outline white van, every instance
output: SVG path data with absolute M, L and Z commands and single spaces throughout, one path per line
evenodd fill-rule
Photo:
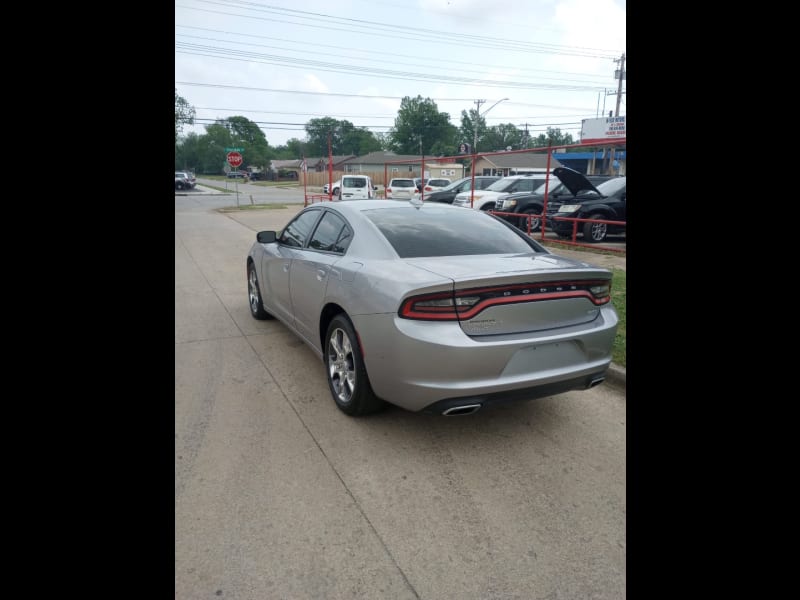
M 370 177 L 365 175 L 344 175 L 341 180 L 341 187 L 339 191 L 339 200 L 364 199 L 371 199 L 375 197 L 375 193 L 376 187 L 374 186 Z

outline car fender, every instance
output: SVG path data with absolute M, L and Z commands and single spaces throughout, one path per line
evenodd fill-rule
M 599 213 L 603 215 L 605 220 L 618 220 L 616 211 L 611 207 L 606 204 L 598 203 L 594 203 L 590 204 L 582 204 L 576 216 L 579 218 L 587 218 L 587 215 Z M 568 204 L 569 200 L 564 202 Z

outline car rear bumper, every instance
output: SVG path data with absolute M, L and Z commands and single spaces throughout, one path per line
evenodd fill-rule
M 609 365 L 618 319 L 612 307 L 606 306 L 599 310 L 597 318 L 587 323 L 558 329 L 521 334 L 471 337 L 465 334 L 458 323 L 425 322 L 402 319 L 394 315 L 364 315 L 351 317 L 361 341 L 368 374 L 375 394 L 391 403 L 411 411 L 441 411 L 467 401 L 483 405 L 512 400 L 518 400 L 587 387 L 592 380 L 602 376 Z

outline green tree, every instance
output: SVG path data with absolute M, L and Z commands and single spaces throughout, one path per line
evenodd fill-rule
M 234 146 L 234 141 L 228 126 L 222 120 L 205 127 L 206 133 L 200 136 L 199 145 L 199 150 L 200 172 L 207 174 L 222 174 L 226 162 L 226 152 L 225 148 Z
M 251 166 L 256 166 L 261 168 L 265 168 L 268 161 L 271 157 L 270 149 L 264 133 L 256 123 L 242 116 L 231 116 L 225 120 L 230 130 L 234 147 L 243 147 L 242 151 L 244 162 L 242 167 Z
M 191 132 L 176 146 L 175 157 L 175 170 L 186 170 L 197 173 L 202 172 L 201 168 L 201 139 L 196 132 Z
M 175 89 L 175 143 L 177 144 L 179 135 L 182 131 L 184 125 L 192 125 L 194 122 L 196 112 L 194 107 L 189 104 L 185 99 L 178 94 L 177 89 Z
M 330 138 L 331 154 L 337 154 L 337 150 L 341 145 L 340 122 L 330 117 L 310 119 L 305 126 L 307 135 L 306 142 L 306 149 L 309 156 L 321 157 L 328 156 L 329 150 L 329 140 Z
M 477 139 L 477 148 L 485 149 L 482 142 L 480 133 L 486 132 L 485 119 L 479 115 L 475 109 L 471 109 L 468 111 L 462 109 L 461 116 L 461 125 L 459 129 L 461 143 L 467 143 L 471 145 Z M 477 138 L 475 135 L 476 127 L 478 132 Z
M 532 147 L 541 147 L 567 145 L 574 144 L 572 136 L 570 133 L 563 134 L 559 128 L 554 128 L 548 127 L 545 134 L 541 134 L 533 139 Z
M 522 139 L 524 132 L 511 123 L 507 123 L 490 127 L 486 132 L 481 143 L 481 150 L 487 152 L 505 150 L 510 146 L 513 150 L 521 149 Z
M 311 119 L 305 126 L 307 136 L 305 146 L 306 156 L 328 156 L 328 143 L 330 138 L 331 154 L 336 155 L 344 155 L 348 154 L 361 155 L 381 149 L 381 143 L 374 135 L 365 128 L 356 126 L 347 120 L 337 120 L 330 117 Z
M 440 112 L 435 102 L 429 98 L 423 99 L 419 94 L 416 98 L 404 97 L 393 126 L 388 135 L 389 149 L 399 154 L 418 154 L 433 155 L 436 148 L 439 154 L 446 154 L 451 152 L 441 152 L 445 148 L 453 148 L 457 135 L 457 128 L 450 123 L 449 113 Z
M 287 142 L 285 146 L 280 147 L 282 153 L 281 158 L 287 159 L 287 160 L 299 158 L 306 156 L 306 143 L 296 138 L 290 138 Z

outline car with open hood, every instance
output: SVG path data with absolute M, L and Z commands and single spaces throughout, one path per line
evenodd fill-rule
M 540 186 L 533 193 L 521 192 L 510 194 L 497 202 L 494 211 L 508 213 L 516 213 L 526 216 L 520 217 L 508 215 L 498 215 L 502 218 L 515 225 L 523 231 L 528 231 L 530 221 L 530 233 L 541 231 L 541 215 L 545 206 L 545 187 L 548 185 L 547 202 L 564 202 L 576 196 L 558 177 L 559 173 L 565 173 L 559 168 L 555 168 L 549 182 Z M 597 175 L 585 175 L 585 180 L 594 185 L 610 180 L 613 176 Z M 579 184 L 576 189 L 579 194 L 582 190 Z
M 611 221 L 626 222 L 626 177 L 614 177 L 595 186 L 582 174 L 572 169 L 559 166 L 554 172 L 572 195 L 570 198 L 548 201 L 545 219 L 545 229 L 555 232 L 559 236 L 565 238 L 572 237 L 574 230 L 587 243 L 596 243 L 603 242 L 609 234 L 617 235 L 626 233 L 626 224 L 610 224 L 597 221 Z M 575 221 L 566 219 L 590 219 L 593 221 Z

